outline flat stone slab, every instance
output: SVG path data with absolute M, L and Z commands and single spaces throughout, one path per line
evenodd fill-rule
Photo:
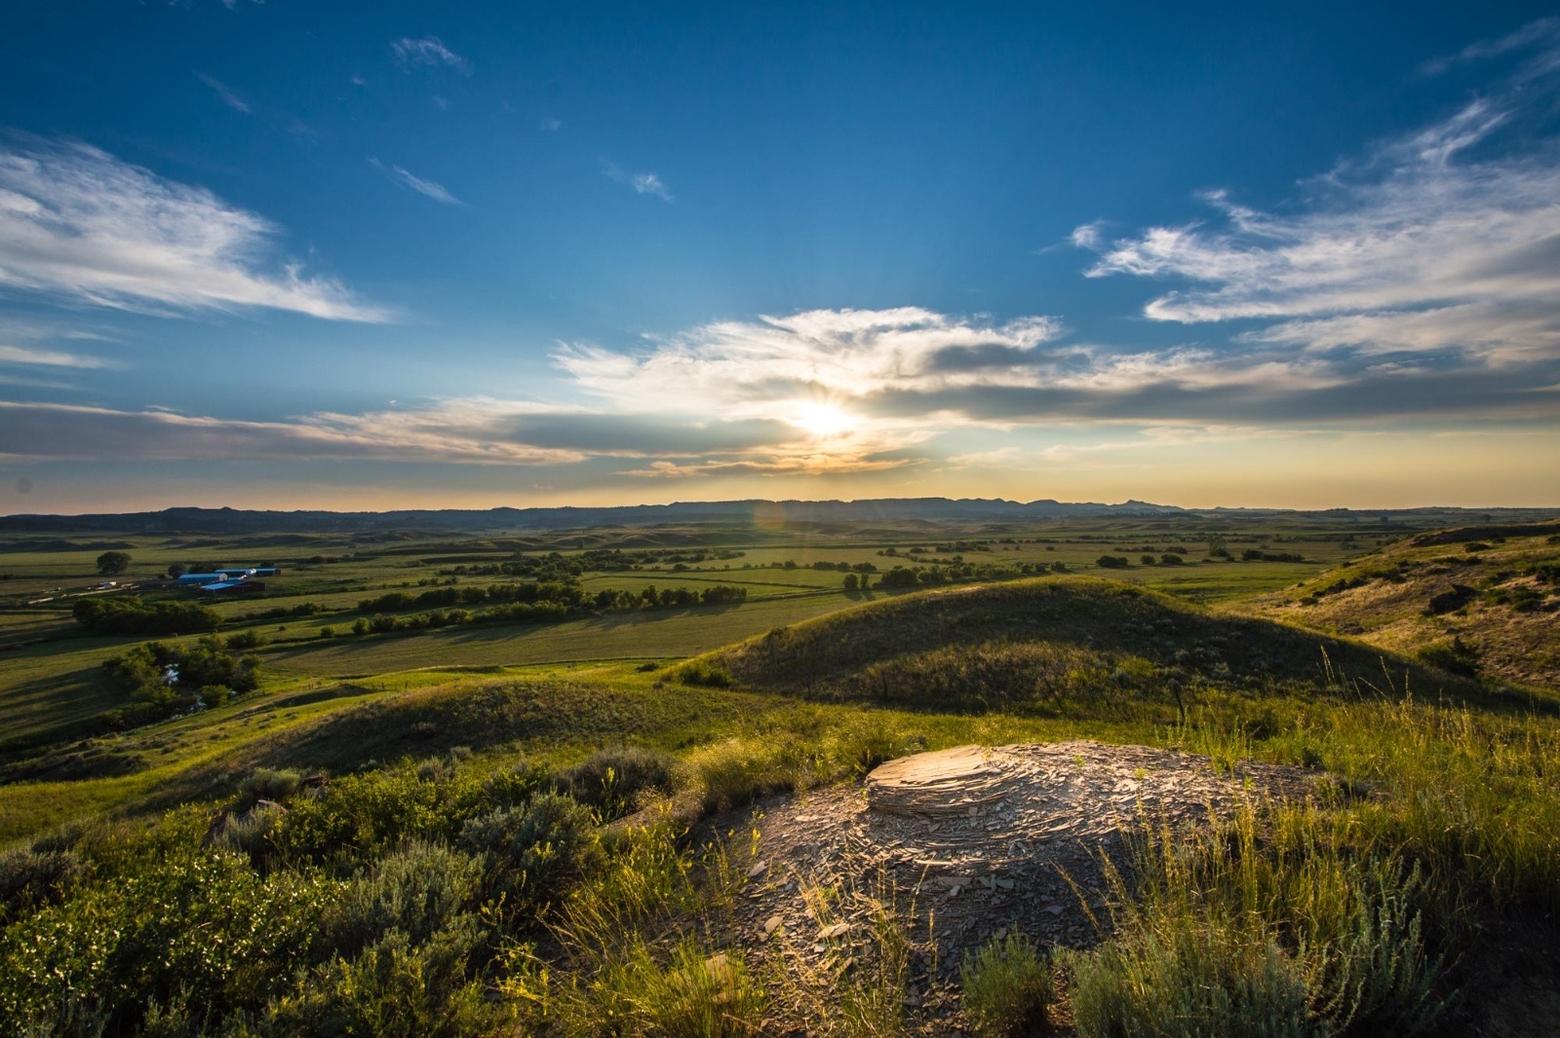
M 1012 777 L 998 751 L 985 747 L 966 745 L 897 759 L 878 766 L 866 778 L 868 810 L 903 815 L 967 814 L 968 809 L 1001 800 Z

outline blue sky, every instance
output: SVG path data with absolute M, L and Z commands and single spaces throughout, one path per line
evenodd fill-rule
M 1560 504 L 1560 23 L 1540 5 L 1298 5 L 1288 12 L 1160 4 L 1095 12 L 1078 5 L 828 5 L 634 7 L 148 0 L 24 5 L 0 42 L 0 511 L 80 511 L 190 504 L 298 507 L 592 503 L 710 498 L 935 494 L 1261 505 Z

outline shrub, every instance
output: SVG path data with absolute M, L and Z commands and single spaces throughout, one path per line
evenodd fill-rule
M 291 769 L 274 769 L 261 767 L 254 770 L 239 783 L 236 806 L 242 809 L 253 805 L 262 799 L 283 803 L 299 789 L 303 778 L 301 772 Z
M 466 980 L 467 964 L 480 938 L 476 926 L 468 922 L 445 929 L 431 940 L 417 945 L 404 931 L 393 930 L 353 958 L 335 958 L 313 971 L 295 991 L 270 1005 L 258 1029 L 267 1038 L 286 1038 L 296 1035 L 374 1036 L 378 1038 L 445 1038 L 493 1032 L 499 1009 L 484 1002 L 480 985 Z
M 255 632 L 251 630 L 236 633 L 228 637 L 225 644 L 227 649 L 231 651 L 246 651 L 258 648 L 264 644 L 264 640 Z
M 341 954 L 349 958 L 394 930 L 406 935 L 415 945 L 424 943 L 468 913 L 482 880 L 481 864 L 471 856 L 446 846 L 418 841 L 378 859 L 371 867 L 360 872 L 347 886 L 323 925 L 331 945 Z
M 246 810 L 224 814 L 209 832 L 207 842 L 211 846 L 244 854 L 258 867 L 265 867 L 272 857 L 276 846 L 276 835 L 285 809 L 274 803 L 258 803 Z
M 218 707 L 227 703 L 231 695 L 231 689 L 224 685 L 204 685 L 197 694 L 202 705 L 208 708 Z
M 1166 1038 L 1200 1038 L 1211 1035 L 1245 1038 L 1300 1038 L 1316 1033 L 1310 1025 L 1305 986 L 1292 962 L 1272 939 L 1253 938 L 1224 926 L 1199 928 L 1173 926 L 1137 928 L 1088 954 L 1071 956 L 1072 1004 L 1077 1033 L 1085 1038 L 1113 1038 L 1120 1035 L 1152 1034 Z
M 1047 1010 L 1055 995 L 1048 965 L 1023 935 L 1011 933 L 1001 939 L 989 942 L 967 957 L 960 967 L 964 1010 L 976 1034 L 988 1038 L 1023 1038 L 1043 1032 L 1048 1026 Z
M 458 841 L 461 848 L 484 859 L 484 896 L 490 900 L 502 899 L 510 919 L 540 911 L 561 894 L 567 882 L 577 876 L 598 851 L 592 813 L 569 797 L 553 793 L 535 795 L 523 807 L 501 807 L 469 820 L 462 828 Z
M 336 888 L 319 879 L 283 871 L 263 882 L 243 858 L 230 853 L 182 848 L 163 854 L 127 851 L 120 873 L 77 889 L 67 898 L 13 924 L 0 938 L 0 1016 L 18 1033 L 76 1033 L 92 1021 L 109 1034 L 134 1034 L 152 1001 L 167 1005 L 183 991 L 197 992 L 202 1007 L 213 1019 L 243 1007 L 260 1008 L 312 954 L 317 920 Z
M 688 685 L 717 688 L 729 688 L 735 683 L 734 678 L 726 669 L 716 664 L 702 661 L 696 661 L 686 664 L 677 670 L 676 677 L 680 683 Z
M 1437 992 L 1442 976 L 1442 961 L 1428 954 L 1418 906 L 1425 892 L 1421 871 L 1392 855 L 1363 853 L 1330 816 L 1313 807 L 1280 807 L 1263 819 L 1248 805 L 1233 818 L 1187 840 L 1144 829 L 1135 844 L 1133 889 L 1112 872 L 1114 938 L 1091 952 L 1070 957 L 1075 1018 L 1080 1035 L 1160 1034 L 1341 1035 L 1411 1034 L 1432 1027 L 1447 1005 Z
M 1120 556 L 1102 555 L 1096 560 L 1096 564 L 1102 568 L 1109 568 L 1113 569 L 1126 568 L 1129 566 L 1129 561 L 1126 557 Z
M 626 747 L 599 751 L 558 777 L 559 791 L 569 794 L 578 802 L 594 808 L 604 817 L 611 818 L 624 814 L 633 807 L 640 793 L 647 790 L 669 792 L 672 787 L 674 759 L 666 754 L 642 748 Z
M 1451 673 L 1467 677 L 1476 677 L 1480 668 L 1480 654 L 1476 647 L 1462 640 L 1461 636 L 1455 636 L 1450 642 L 1440 642 L 1422 647 L 1416 654 L 1421 661 Z
M 70 850 L 36 846 L 31 849 L 18 849 L 0 856 L 0 925 L 42 906 L 58 901 L 77 868 L 76 856 Z

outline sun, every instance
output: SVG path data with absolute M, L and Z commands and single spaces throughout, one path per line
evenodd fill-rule
M 807 401 L 799 404 L 789 422 L 816 438 L 825 438 L 843 435 L 854 431 L 859 423 L 857 417 L 832 404 L 813 401 Z

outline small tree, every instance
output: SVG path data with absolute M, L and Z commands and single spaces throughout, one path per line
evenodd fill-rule
M 97 572 L 102 575 L 116 575 L 124 573 L 128 568 L 132 558 L 129 554 L 121 551 L 108 551 L 99 555 L 96 560 Z
M 846 593 L 853 593 L 857 591 L 859 586 L 859 580 L 857 575 L 853 573 L 849 573 L 844 576 L 843 581 L 843 588 Z
M 166 573 L 169 579 L 176 579 L 187 572 L 186 568 L 183 564 L 177 563 L 173 563 L 167 567 Z

